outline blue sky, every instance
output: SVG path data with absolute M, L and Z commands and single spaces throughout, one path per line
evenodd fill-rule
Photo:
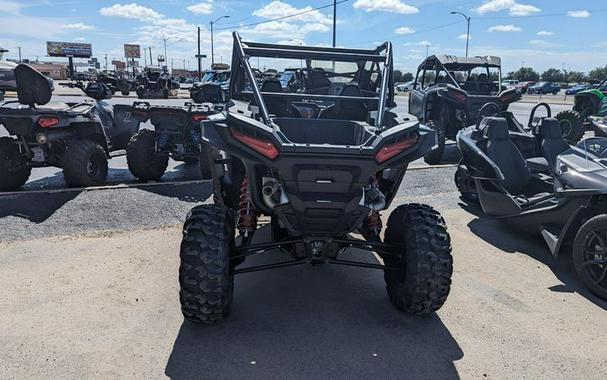
M 412 72 L 426 55 L 426 45 L 431 53 L 464 54 L 466 26 L 463 16 L 448 14 L 451 10 L 463 12 L 472 17 L 470 55 L 500 55 L 503 59 L 505 72 L 516 69 L 524 63 L 541 71 L 551 67 L 584 71 L 607 64 L 607 36 L 605 25 L 607 2 L 602 0 L 406 0 L 350 0 L 338 5 L 337 45 L 366 48 L 385 40 L 391 40 L 395 48 L 395 67 Z M 331 0 L 283 1 L 162 0 L 158 1 L 129 0 L 125 1 L 31 0 L 0 0 L 0 46 L 10 50 L 9 59 L 17 56 L 17 47 L 21 45 L 23 57 L 32 59 L 45 56 L 45 40 L 91 42 L 95 56 L 102 58 L 108 53 L 109 59 L 121 57 L 123 43 L 138 43 L 145 47 L 152 46 L 154 56 L 162 53 L 163 38 L 167 38 L 168 57 L 176 67 L 182 67 L 184 58 L 191 69 L 195 66 L 196 26 L 202 26 L 202 53 L 210 53 L 209 21 L 224 15 L 231 15 L 216 24 L 215 41 L 216 60 L 228 62 L 231 51 L 231 30 L 239 30 L 245 39 L 273 42 L 329 45 L 332 38 L 332 7 L 250 27 L 242 25 L 270 20 L 329 4 Z

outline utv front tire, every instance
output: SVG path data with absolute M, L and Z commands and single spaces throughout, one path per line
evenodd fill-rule
M 584 134 L 583 120 L 578 112 L 573 110 L 566 110 L 561 112 L 556 115 L 556 119 L 559 120 L 562 132 L 563 138 L 572 144 L 575 144 L 581 140 Z
M 479 203 L 478 194 L 476 189 L 476 185 L 473 179 L 470 175 L 468 171 L 466 166 L 460 164 L 457 169 L 454 177 L 454 181 L 457 188 L 460 193 L 462 199 L 467 202 L 477 204 Z
M 145 87 L 140 85 L 136 89 L 136 93 L 139 99 L 143 99 L 145 94 Z
M 180 255 L 180 264 L 179 273 L 181 310 L 185 318 L 191 322 L 211 324 L 227 317 L 231 309 L 233 294 L 233 276 L 230 263 L 230 254 L 234 247 L 234 216 L 231 210 L 214 205 L 200 205 L 191 210 L 184 224 Z
M 130 91 L 128 90 L 121 90 L 121 94 L 124 96 L 128 96 L 130 95 Z
M 91 140 L 84 139 L 72 141 L 68 146 L 62 161 L 63 173 L 66 183 L 71 187 L 84 187 L 105 185 L 108 173 L 108 158 L 104 149 L 97 143 Z
M 383 255 L 386 268 L 384 273 L 388 294 L 393 305 L 404 312 L 419 315 L 426 315 L 436 311 L 442 307 L 446 300 L 450 290 L 452 271 L 451 245 L 445 222 L 439 213 L 429 206 L 418 204 L 401 205 L 391 213 L 389 218 L 385 235 L 385 243 L 394 246 L 393 251 L 398 257 Z
M 425 162 L 430 165 L 435 165 L 440 163 L 442 158 L 445 147 L 446 137 L 446 130 L 444 126 L 441 121 L 435 120 L 429 120 L 426 124 L 427 127 L 435 131 L 437 135 L 438 148 L 430 153 L 423 158 Z
M 157 180 L 161 178 L 165 172 L 168 165 L 169 155 L 161 155 L 156 152 L 156 133 L 150 130 L 143 130 L 133 135 L 127 147 L 127 162 L 130 172 L 137 178 L 144 181 L 153 180 Z
M 573 243 L 573 261 L 577 273 L 588 288 L 595 294 L 603 299 L 607 299 L 607 252 L 607 215 L 604 214 L 593 217 L 583 224 L 576 236 Z
M 31 173 L 31 167 L 28 158 L 20 153 L 19 150 L 18 145 L 14 144 L 12 139 L 8 137 L 2 137 L 0 140 L 0 191 L 9 191 L 17 189 L 24 185 L 27 181 Z

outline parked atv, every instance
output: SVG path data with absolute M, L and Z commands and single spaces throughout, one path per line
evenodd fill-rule
M 181 247 L 180 300 L 185 318 L 193 322 L 212 323 L 225 318 L 231 310 L 235 274 L 306 264 L 317 266 L 332 264 L 372 268 L 384 271 L 389 298 L 397 308 L 408 313 L 422 315 L 434 312 L 444 304 L 450 289 L 452 269 L 451 245 L 445 222 L 438 212 L 426 205 L 412 204 L 398 206 L 389 216 L 383 242 L 380 211 L 387 209 L 399 188 L 408 163 L 425 155 L 435 147 L 436 134 L 409 115 L 395 113 L 394 94 L 392 45 L 388 42 L 369 50 L 304 46 L 298 47 L 240 41 L 240 36 L 235 32 L 230 92 L 250 101 L 234 101 L 228 112 L 211 116 L 203 124 L 203 142 L 223 153 L 213 167 L 216 204 L 198 206 L 191 210 L 184 224 L 184 235 Z M 310 71 L 331 74 L 331 89 L 322 95 L 318 87 L 295 93 L 284 93 L 278 79 L 268 79 L 259 87 L 248 59 L 268 56 L 288 62 L 303 59 Z M 247 257 L 278 249 L 290 256 L 289 261 L 238 268 Z M 382 264 L 340 258 L 349 247 L 376 252 L 383 260 Z M 253 244 L 252 239 L 258 228 L 258 217 L 266 214 L 270 219 L 271 242 Z M 382 80 L 363 94 L 356 79 L 381 75 Z M 364 241 L 349 235 L 358 230 Z M 235 230 L 239 231 L 241 239 L 235 240 Z M 245 90 L 246 83 L 252 86 L 252 91 Z
M 559 113 L 556 117 L 561 123 L 563 130 L 563 135 L 565 139 L 572 143 L 578 142 L 583 136 L 585 132 L 585 123 L 590 116 L 598 115 L 602 103 L 607 97 L 607 78 L 602 82 L 593 88 L 578 92 L 574 98 L 574 106 L 572 110 L 566 110 Z M 592 125 L 587 126 L 592 127 Z
M 439 164 L 443 154 L 446 139 L 454 139 L 458 131 L 474 123 L 477 119 L 478 111 L 484 104 L 491 102 L 499 105 L 501 110 L 507 110 L 510 104 L 521 99 L 521 94 L 515 89 L 501 90 L 501 59 L 497 57 L 482 57 L 466 58 L 447 55 L 435 55 L 427 58 L 419 65 L 414 88 L 409 97 L 409 112 L 438 133 L 438 148 L 423 159 L 429 164 Z
M 456 174 L 455 181 L 464 199 L 478 203 L 484 213 L 527 232 L 537 232 L 543 237 L 553 255 L 558 257 L 566 243 L 572 243 L 575 269 L 590 290 L 603 298 L 607 298 L 607 196 L 607 138 L 586 139 L 575 146 L 569 146 L 563 138 L 559 121 L 553 118 L 545 118 L 538 123 L 535 146 L 541 146 L 541 156 L 527 159 L 519 147 L 520 131 L 509 129 L 509 119 L 501 117 L 485 117 L 476 125 L 463 130 L 457 136 L 457 142 L 463 157 Z M 539 160 L 547 163 L 544 170 L 532 170 Z
M 111 97 L 109 89 L 103 83 L 91 82 L 84 88 L 87 95 L 95 99 L 76 103 L 49 103 L 52 95 L 48 80 L 39 72 L 27 65 L 21 63 L 15 70 L 18 92 L 18 101 L 7 101 L 0 104 L 0 124 L 4 125 L 10 136 L 0 138 L 0 191 L 14 190 L 24 185 L 30 175 L 31 167 L 54 166 L 62 168 L 65 180 L 69 186 L 80 187 L 99 185 L 104 184 L 107 176 L 110 152 L 125 148 L 131 136 L 139 127 L 139 123 L 130 117 L 130 106 L 112 106 L 102 100 Z
M 190 97 L 194 102 L 199 103 L 204 102 L 204 91 L 203 86 L 206 84 L 213 84 L 217 85 L 221 87 L 224 93 L 227 93 L 229 90 L 229 83 L 231 72 L 228 70 L 212 70 L 206 72 L 199 83 L 194 83 L 190 89 Z
M 176 96 L 180 86 L 178 82 L 171 79 L 168 74 L 157 67 L 146 67 L 143 73 L 138 79 L 138 84 L 136 88 L 136 93 L 139 99 L 160 97 L 161 98 L 167 99 L 171 96 Z
M 103 83 L 110 89 L 113 96 L 116 92 L 120 92 L 124 96 L 128 96 L 131 91 L 135 91 L 137 86 L 136 81 L 129 79 L 128 74 L 114 74 L 105 73 L 97 75 L 96 81 Z
M 184 106 L 169 106 L 151 105 L 146 102 L 135 102 L 133 106 L 133 115 L 140 122 L 145 122 L 149 120 L 154 127 L 154 130 L 143 129 L 133 136 L 127 147 L 127 161 L 129 169 L 134 176 L 141 180 L 159 180 L 164 174 L 168 164 L 169 156 L 175 160 L 190 163 L 199 163 L 202 177 L 209 180 L 212 176 L 210 167 L 211 160 L 206 147 L 202 146 L 200 123 L 207 118 L 224 110 L 225 104 L 225 98 L 218 98 L 210 99 L 212 93 L 222 92 L 219 86 L 207 85 L 207 95 L 205 99 L 214 101 L 198 104 L 186 102 Z

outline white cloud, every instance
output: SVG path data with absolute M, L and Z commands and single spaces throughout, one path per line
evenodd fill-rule
M 407 5 L 403 1 L 399 0 L 357 0 L 353 5 L 354 8 L 359 8 L 364 10 L 368 12 L 375 11 L 380 11 L 393 12 L 407 14 L 411 14 L 418 13 L 419 9 L 413 6 Z
M 204 2 L 193 5 L 186 7 L 188 8 L 186 9 L 195 14 L 209 14 L 213 12 L 213 6 L 212 1 L 206 1 L 208 2 Z
M 535 13 L 540 12 L 540 9 L 535 6 L 517 3 L 515 0 L 489 0 L 474 10 L 478 13 L 482 15 L 487 13 L 503 11 L 504 10 L 509 10 L 510 15 L 517 16 L 526 16 Z
M 254 28 L 242 30 L 242 34 L 265 35 L 270 36 L 275 38 L 303 40 L 307 34 L 315 32 L 326 32 L 330 30 L 329 26 L 321 23 L 306 23 L 302 25 L 290 23 L 286 21 L 271 21 L 266 23 L 257 25 Z
M 559 44 L 547 42 L 543 40 L 539 39 L 534 39 L 529 41 L 529 44 L 534 47 L 538 48 L 542 48 L 546 49 L 559 47 L 560 46 Z
M 432 45 L 430 41 L 424 40 L 416 42 L 409 42 L 404 44 L 404 46 L 430 46 Z
M 76 30 L 80 30 L 82 31 L 87 30 L 91 30 L 95 29 L 95 26 L 85 24 L 81 22 L 80 23 L 66 24 L 61 27 L 65 29 Z
M 303 8 L 297 8 L 287 3 L 281 1 L 275 0 L 261 8 L 254 11 L 252 15 L 268 19 L 273 19 L 297 14 L 303 12 L 308 12 L 292 17 L 288 20 L 311 22 L 317 22 L 325 24 L 332 24 L 332 18 L 324 14 L 317 10 L 312 10 L 312 6 L 307 6 Z
M 488 27 L 488 32 L 520 32 L 522 29 L 519 27 L 510 24 L 508 25 L 496 25 L 489 28 Z
M 129 4 L 115 4 L 110 7 L 105 7 L 100 9 L 99 13 L 104 16 L 108 16 L 142 20 L 148 20 L 159 19 L 163 17 L 163 15 L 153 10 L 153 9 L 142 6 L 135 3 Z
M 0 13 L 4 13 L 16 16 L 20 15 L 20 12 L 24 5 L 21 3 L 15 1 L 7 0 L 0 0 Z
M 401 35 L 407 34 L 411 34 L 415 33 L 415 30 L 409 27 L 400 27 L 394 30 L 396 31 L 393 31 L 397 34 L 403 34 Z
M 568 12 L 568 16 L 575 18 L 586 18 L 591 17 L 591 15 L 589 11 L 585 10 L 580 10 L 576 11 L 570 11 Z
M 541 31 L 537 32 L 537 35 L 540 36 L 550 36 L 554 35 L 554 32 L 548 31 Z
M 86 38 L 82 37 L 77 37 L 72 39 L 74 40 L 72 41 L 81 42 L 85 42 L 86 40 Z
M 457 37 L 459 39 L 465 39 L 469 36 L 466 34 L 462 34 Z M 471 40 L 472 40 L 472 36 L 470 35 L 468 39 Z

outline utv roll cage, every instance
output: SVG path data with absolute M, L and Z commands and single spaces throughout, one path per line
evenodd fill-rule
M 458 81 L 452 74 L 454 72 L 468 72 L 469 79 L 471 70 L 481 67 L 486 69 L 486 73 L 488 80 L 491 76 L 489 69 L 494 68 L 498 69 L 498 92 L 500 92 L 499 85 L 502 79 L 501 66 L 501 58 L 494 56 L 460 57 L 449 55 L 432 55 L 427 58 L 419 65 L 415 81 L 416 85 L 419 83 L 422 87 L 426 85 L 426 70 L 435 70 L 437 75 L 431 80 L 435 82 L 439 77 L 438 73 L 444 72 L 452 85 L 460 89 L 464 90 Z M 420 79 L 420 72 L 422 74 Z
M 272 120 L 263 96 L 279 97 L 286 98 L 288 102 L 293 100 L 326 101 L 350 100 L 363 102 L 367 104 L 377 103 L 377 115 L 374 119 L 374 125 L 379 131 L 384 123 L 384 116 L 387 106 L 394 107 L 393 55 L 391 42 L 386 42 L 373 49 L 359 49 L 282 45 L 245 41 L 241 40 L 240 36 L 237 32 L 233 32 L 234 42 L 231 67 L 233 68 L 229 91 L 233 98 L 244 97 L 250 97 L 258 107 L 262 121 L 276 131 L 280 129 Z M 373 67 L 378 69 L 380 62 L 384 64 L 381 74 L 381 84 L 377 96 L 352 96 L 313 94 L 306 91 L 294 93 L 262 92 L 256 79 L 254 71 L 249 61 L 252 57 L 267 58 L 298 59 L 306 62 L 306 67 L 309 68 L 312 60 L 324 61 L 362 63 L 372 62 Z M 245 86 L 245 79 L 251 85 Z M 247 86 L 253 90 L 244 90 Z

